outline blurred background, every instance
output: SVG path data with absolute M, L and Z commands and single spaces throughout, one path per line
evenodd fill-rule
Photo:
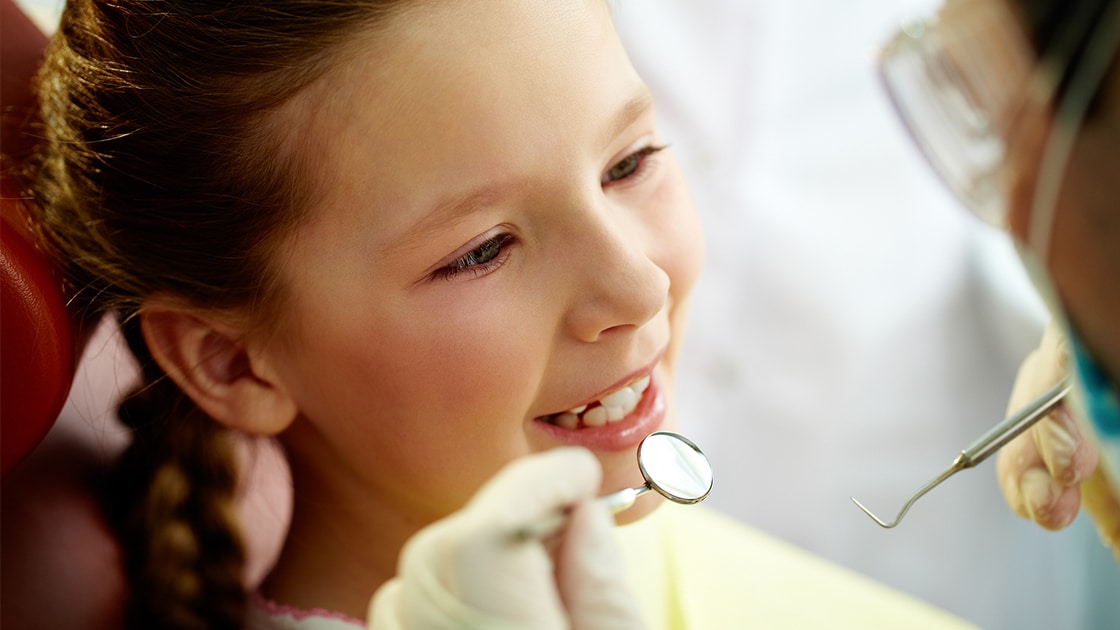
M 1085 517 L 1063 533 L 1049 533 L 1011 514 L 997 489 L 993 458 L 974 469 L 963 471 L 918 501 L 898 528 L 883 531 L 851 504 L 850 495 L 891 519 L 910 495 L 950 464 L 957 454 L 1002 417 L 1018 365 L 1038 342 L 1047 317 L 1005 236 L 970 217 L 933 175 L 896 118 L 876 76 L 875 53 L 904 20 L 936 9 L 930 0 L 703 0 L 614 0 L 616 22 L 636 66 L 657 96 L 662 129 L 684 168 L 708 238 L 707 266 L 696 291 L 676 402 L 683 430 L 708 452 L 717 475 L 709 506 L 991 629 L 1120 628 L 1120 571 Z
M 998 491 L 993 460 L 958 474 L 918 502 L 897 529 L 881 530 L 849 501 L 853 495 L 881 515 L 892 517 L 911 494 L 951 463 L 956 454 L 1002 417 L 1018 364 L 1037 343 L 1047 319 L 1004 236 L 969 217 L 933 176 L 906 136 L 877 82 L 874 54 L 904 19 L 936 8 L 930 0 L 612 0 L 617 26 L 637 68 L 657 96 L 662 131 L 683 166 L 705 227 L 709 258 L 694 301 L 676 402 L 683 432 L 705 448 L 715 467 L 716 484 L 707 504 L 749 524 L 991 629 L 1116 628 L 1120 614 L 1120 572 L 1084 517 L 1063 533 L 1048 533 L 1010 513 Z M 88 368 L 79 373 L 70 406 L 88 417 L 117 379 Z M 53 30 L 62 0 L 19 0 L 47 31 Z M 118 350 L 95 342 L 88 353 L 111 365 Z

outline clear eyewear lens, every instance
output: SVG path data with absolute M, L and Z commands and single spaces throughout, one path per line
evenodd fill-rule
M 879 74 L 894 105 L 917 145 L 947 186 L 976 215 L 991 226 L 1004 227 L 1007 213 L 1007 191 L 1003 168 L 1006 153 L 1004 139 L 1012 114 L 1011 108 L 1029 80 L 1033 56 L 1014 19 L 1000 3 L 949 4 L 937 17 L 909 24 L 880 52 Z

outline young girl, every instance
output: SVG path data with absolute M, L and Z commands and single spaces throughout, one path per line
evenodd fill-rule
M 31 172 L 43 241 L 64 267 L 76 304 L 91 317 L 114 311 L 144 379 L 119 410 L 134 437 L 105 493 L 130 583 L 128 623 L 137 628 L 353 628 L 368 620 L 372 628 L 578 628 L 867 627 L 950 628 L 961 624 L 943 613 L 700 508 L 662 509 L 651 494 L 617 518 L 635 524 L 616 530 L 594 496 L 641 484 L 634 449 L 649 432 L 673 428 L 672 387 L 689 295 L 701 266 L 702 239 L 677 166 L 656 130 L 652 99 L 615 38 L 607 4 L 601 0 L 375 1 L 82 0 L 68 4 L 40 75 L 43 141 Z M 237 478 L 230 438 L 243 433 L 276 437 L 289 458 L 295 502 L 288 537 L 270 574 L 252 595 L 242 581 L 242 543 L 232 504 Z M 519 541 L 514 532 L 564 509 L 571 517 L 555 539 Z
M 678 169 L 655 128 L 653 102 L 614 35 L 607 5 L 599 0 L 450 2 L 333 0 L 151 2 L 69 2 L 39 77 L 44 141 L 32 174 L 44 240 L 63 265 L 75 302 L 91 316 L 112 310 L 143 370 L 143 383 L 119 408 L 134 437 L 110 485 L 108 509 L 123 546 L 130 585 L 129 622 L 136 627 L 222 627 L 345 623 L 370 615 L 376 625 L 515 621 L 534 628 L 548 624 L 637 622 L 612 564 L 591 553 L 611 549 L 605 513 L 591 497 L 641 483 L 634 450 L 645 434 L 675 427 L 669 400 L 688 298 L 702 263 L 701 236 Z M 229 430 L 278 437 L 290 460 L 295 498 L 290 534 L 275 567 L 253 598 L 241 584 L 243 549 L 230 507 L 236 479 Z M 502 532 L 571 504 L 580 506 L 556 549 L 535 540 L 511 545 Z M 650 496 L 620 516 L 626 522 L 650 512 L 659 500 Z M 483 484 L 516 459 L 559 448 L 506 469 L 468 505 Z

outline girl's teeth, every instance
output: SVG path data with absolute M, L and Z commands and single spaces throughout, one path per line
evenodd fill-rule
M 623 419 L 627 413 L 622 407 L 616 406 L 605 406 L 602 408 L 606 409 L 607 417 L 607 422 L 614 422 Z
M 583 426 L 592 427 L 598 427 L 610 422 L 615 422 L 623 419 L 635 409 L 640 401 L 642 395 L 648 388 L 650 384 L 650 377 L 646 376 L 604 397 L 593 406 L 583 405 L 557 415 L 552 421 L 556 425 L 570 429 L 578 428 L 582 420 Z
M 629 388 L 639 394 L 643 393 L 648 388 L 651 381 L 650 375 L 649 377 L 648 375 L 631 384 Z
M 582 416 L 584 425 L 590 427 L 597 427 L 605 425 L 608 420 L 608 411 L 605 407 L 597 406 L 586 411 Z
M 640 397 L 640 392 L 636 392 L 628 386 L 619 390 L 604 397 L 600 401 L 601 405 L 605 407 L 632 408 L 636 405 Z
M 565 413 L 559 414 L 554 421 L 558 426 L 568 429 L 574 429 L 579 427 L 580 418 L 576 413 L 566 412 Z

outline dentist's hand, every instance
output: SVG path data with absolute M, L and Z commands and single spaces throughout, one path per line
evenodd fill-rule
M 1076 516 L 1082 503 L 1095 522 L 1105 543 L 1111 546 L 1115 555 L 1120 549 L 1120 502 L 1098 465 L 1098 453 L 1064 403 L 1060 403 L 1049 415 L 1003 448 L 998 455 L 996 467 L 999 483 L 1005 499 L 1013 511 L 1047 529 L 1058 530 L 1067 527 Z M 1070 356 L 1067 342 L 1053 322 L 1047 329 L 1038 348 L 1029 355 L 1020 368 L 1009 402 L 1009 413 L 1017 410 L 1064 377 L 1070 370 Z
M 597 460 L 584 449 L 564 448 L 516 460 L 488 482 L 462 510 L 420 531 L 404 546 L 396 577 L 378 590 L 371 603 L 369 618 L 371 630 L 415 628 L 599 629 L 644 627 L 637 605 L 626 585 L 624 565 L 613 539 L 613 519 L 604 507 L 593 501 L 599 489 L 601 473 Z M 516 540 L 514 531 L 572 505 L 571 520 L 553 541 Z

